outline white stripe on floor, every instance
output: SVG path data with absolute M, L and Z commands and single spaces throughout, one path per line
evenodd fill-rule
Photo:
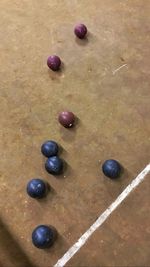
M 150 171 L 150 164 L 148 164 L 142 172 L 128 185 L 125 189 L 110 206 L 104 211 L 90 228 L 85 232 L 71 248 L 65 253 L 63 257 L 58 260 L 58 262 L 53 266 L 56 267 L 63 267 L 77 252 L 86 242 L 90 237 L 105 221 L 111 214 L 123 201 L 144 179 L 146 176 Z

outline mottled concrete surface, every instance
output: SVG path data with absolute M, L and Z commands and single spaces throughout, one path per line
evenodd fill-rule
M 122 266 L 132 266 L 137 267 L 150 266 L 150 256 L 149 252 L 150 244 L 150 221 L 149 217 L 150 211 L 150 197 L 149 199 L 150 191 L 150 175 L 149 175 L 139 188 L 128 197 L 123 203 L 111 216 L 98 231 L 96 231 L 93 235 L 77 254 L 73 258 L 66 266 L 70 266 L 74 267 L 79 266 L 104 266 L 102 267 L 111 266 L 119 267 Z
M 150 2 L 139 0 L 95 0 L 91 1 L 85 0 L 44 1 L 38 0 L 0 0 L 0 40 L 1 60 L 0 89 L 0 131 L 1 139 L 0 148 L 1 152 L 0 171 L 0 193 L 1 197 L 0 206 L 0 267 L 51 267 L 63 254 L 81 235 L 122 191 L 131 180 L 143 169 L 150 159 L 150 106 L 149 71 L 150 67 L 149 58 L 150 35 L 149 26 Z M 149 210 L 150 195 L 149 176 L 143 183 L 115 212 L 109 219 L 93 236 L 77 255 L 67 265 L 76 267 L 150 266 L 150 261 L 148 247 L 150 247 Z M 40 152 L 41 143 L 48 139 L 53 139 L 60 143 L 63 148 L 61 154 L 68 166 L 64 174 L 58 178 L 48 175 L 44 169 L 44 159 Z M 49 250 L 43 251 L 34 248 L 31 242 L 31 234 L 34 227 L 40 224 L 50 224 L 55 226 L 60 234 L 54 247 Z M 51 185 L 53 189 L 44 200 L 38 201 L 29 198 L 26 194 L 26 184 L 32 177 L 42 177 Z M 111 181 L 103 176 L 101 169 L 101 163 L 107 158 L 114 158 L 120 161 L 124 167 L 124 172 L 121 179 L 117 181 Z M 70 130 L 64 129 L 57 122 L 57 112 L 68 109 L 74 112 L 78 118 L 78 122 L 75 128 Z M 59 73 L 53 73 L 47 69 L 46 62 L 47 56 L 54 53 L 58 54 L 65 64 Z M 83 41 L 76 40 L 73 33 L 73 28 L 76 23 L 81 21 L 87 25 L 89 32 L 87 40 Z M 122 69 L 114 71 L 125 64 Z

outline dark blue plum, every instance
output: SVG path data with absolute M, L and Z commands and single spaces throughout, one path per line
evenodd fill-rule
M 48 158 L 45 164 L 45 169 L 46 169 L 48 173 L 52 174 L 57 175 L 61 173 L 63 169 L 63 163 L 62 158 L 61 160 L 58 156 L 55 156 Z
M 51 227 L 44 225 L 40 225 L 36 227 L 32 233 L 32 242 L 34 245 L 35 246 L 40 249 L 44 249 L 48 248 L 52 246 L 55 240 L 56 236 L 56 230 L 52 227 Z
M 121 173 L 121 167 L 120 163 L 115 160 L 111 159 L 107 160 L 106 160 L 103 165 L 102 168 L 104 174 L 108 177 L 114 179 L 119 177 Z
M 36 178 L 37 179 L 33 179 L 28 182 L 27 187 L 27 192 L 30 197 L 35 198 L 41 198 L 45 196 L 46 195 L 47 187 L 44 181 L 40 179 Z
M 42 153 L 45 157 L 49 157 L 56 156 L 58 153 L 59 148 L 58 147 L 57 143 L 54 141 L 49 140 L 45 142 L 44 142 L 41 147 L 41 151 Z

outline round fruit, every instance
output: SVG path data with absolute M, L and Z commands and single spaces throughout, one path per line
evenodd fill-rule
M 76 25 L 76 26 L 74 30 L 75 35 L 79 38 L 81 39 L 85 38 L 85 37 L 87 33 L 87 27 L 83 24 L 80 24 Z
M 75 117 L 73 113 L 69 111 L 64 111 L 60 113 L 58 117 L 59 123 L 60 121 L 60 124 L 67 128 L 69 128 L 73 126 L 75 121 Z
M 58 71 L 60 69 L 61 61 L 59 57 L 55 55 L 51 55 L 53 56 L 49 56 L 47 60 L 47 64 L 50 69 L 54 71 Z
M 28 182 L 27 187 L 27 192 L 30 197 L 35 198 L 41 198 L 45 196 L 46 195 L 47 187 L 44 181 L 38 178 L 34 179 L 33 179 Z
M 104 174 L 108 177 L 114 179 L 114 178 L 118 178 L 120 176 L 121 170 L 121 165 L 116 160 L 110 159 L 108 160 L 106 160 L 103 165 L 102 168 Z
M 32 241 L 35 247 L 36 246 L 38 248 L 43 249 L 48 248 L 52 246 L 55 240 L 56 236 L 56 230 L 52 227 L 51 227 L 44 225 L 40 225 L 36 227 L 32 233 Z
M 48 158 L 45 164 L 45 169 L 46 169 L 48 173 L 52 174 L 57 175 L 61 173 L 63 169 L 63 163 L 62 158 L 61 160 L 58 156 L 55 156 Z
M 44 156 L 47 157 L 56 156 L 58 152 L 58 148 L 59 150 L 57 143 L 53 141 L 49 140 L 45 142 L 44 142 L 41 147 L 41 151 Z

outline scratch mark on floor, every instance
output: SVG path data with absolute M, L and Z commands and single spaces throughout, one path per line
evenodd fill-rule
M 119 67 L 112 72 L 113 74 L 114 76 L 116 72 L 117 72 L 124 67 L 128 65 L 127 64 L 123 64 L 123 65 Z

